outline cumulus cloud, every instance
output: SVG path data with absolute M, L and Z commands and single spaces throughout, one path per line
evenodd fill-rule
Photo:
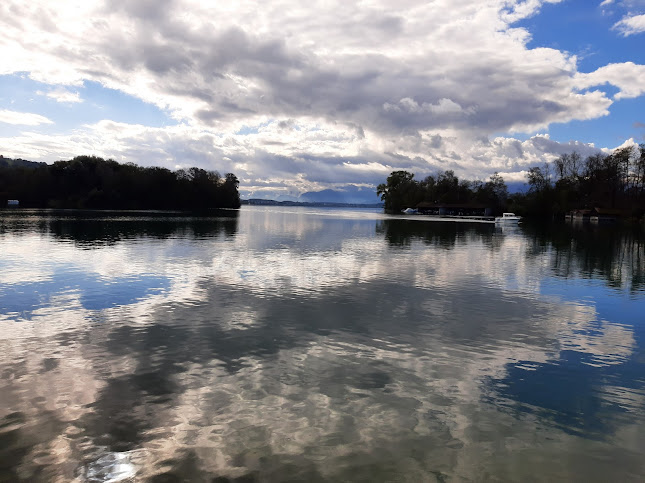
M 285 120 L 259 122 L 249 134 L 214 135 L 195 126 L 183 125 L 156 128 L 108 121 L 86 126 L 70 135 L 60 135 L 25 132 L 15 138 L 0 138 L 0 145 L 13 146 L 12 156 L 38 160 L 50 153 L 57 153 L 51 161 L 89 153 L 111 158 L 124 162 L 135 160 L 141 164 L 162 166 L 171 169 L 193 166 L 236 173 L 240 179 L 243 196 L 263 198 L 296 197 L 301 193 L 351 185 L 377 185 L 393 170 L 408 169 L 421 178 L 451 168 L 461 177 L 485 179 L 494 171 L 500 172 L 507 181 L 522 181 L 528 168 L 551 160 L 563 153 L 576 151 L 585 156 L 599 151 L 595 145 L 577 142 L 559 143 L 542 134 L 521 141 L 508 136 L 472 138 L 459 132 L 437 131 L 415 135 L 387 138 L 367 133 L 365 139 L 343 125 Z
M 51 120 L 41 115 L 30 113 L 20 112 L 8 110 L 0 110 L 0 123 L 19 125 L 23 125 L 34 126 L 42 124 L 52 124 Z
M 439 99 L 436 104 L 425 102 L 420 104 L 411 98 L 407 97 L 402 99 L 396 104 L 385 103 L 383 107 L 385 111 L 402 113 L 410 115 L 411 114 L 424 114 L 428 113 L 437 114 L 456 114 L 463 113 L 464 109 L 458 103 L 446 98 Z M 471 108 L 467 111 L 473 112 L 475 108 Z
M 606 115 L 614 100 L 642 95 L 643 66 L 627 63 L 607 66 L 590 73 L 579 74 L 575 55 L 549 48 L 527 48 L 531 33 L 516 23 L 537 13 L 544 4 L 559 1 L 477 0 L 423 2 L 414 0 L 399 2 L 395 11 L 386 0 L 355 4 L 336 0 L 322 4 L 294 2 L 219 2 L 211 4 L 189 0 L 172 0 L 159 5 L 146 2 L 58 2 L 55 8 L 45 0 L 26 3 L 9 0 L 0 5 L 2 63 L 0 74 L 27 72 L 31 78 L 57 87 L 47 93 L 61 102 L 81 100 L 70 88 L 91 80 L 165 109 L 182 127 L 159 130 L 143 127 L 116 134 L 119 128 L 106 123 L 55 138 L 28 133 L 10 143 L 17 152 L 33 152 L 41 161 L 61 158 L 74 151 L 102 153 L 145 164 L 212 163 L 239 171 L 243 179 L 257 183 L 280 178 L 295 191 L 346 182 L 350 177 L 333 171 L 352 173 L 356 182 L 369 183 L 387 169 L 398 167 L 428 172 L 442 167 L 479 173 L 493 165 L 523 166 L 526 159 L 486 158 L 478 151 L 478 141 L 495 133 L 535 133 L 554 123 L 592 119 Z M 620 90 L 613 99 L 597 88 L 609 82 Z M 376 163 L 379 170 L 366 169 Z
M 602 67 L 591 73 L 587 74 L 579 74 L 577 77 L 577 83 L 579 87 L 583 88 L 600 85 L 606 83 L 613 85 L 619 88 L 619 92 L 613 97 L 617 100 L 628 98 L 635 98 L 645 93 L 645 65 L 640 65 L 629 62 L 624 63 L 612 64 Z
M 42 91 L 37 91 L 37 95 L 43 95 L 55 100 L 56 102 L 63 103 L 78 103 L 83 102 L 78 91 L 73 92 L 69 90 L 62 87 L 57 87 L 46 92 Z
M 322 5 L 252 4 L 234 7 L 224 2 L 208 7 L 188 1 L 167 2 L 164 8 L 131 7 L 115 1 L 107 8 L 89 1 L 80 13 L 90 21 L 77 23 L 79 13 L 65 2 L 54 11 L 47 3 L 9 4 L 3 7 L 5 16 L 18 11 L 23 21 L 6 25 L 4 44 L 11 58 L 5 71 L 28 71 L 34 79 L 73 85 L 90 78 L 172 110 L 178 118 L 219 128 L 227 120 L 252 117 L 256 115 L 311 116 L 354 123 L 381 132 L 422 129 L 446 123 L 462 127 L 503 130 L 508 128 L 529 129 L 563 119 L 579 119 L 579 101 L 569 96 L 576 58 L 552 49 L 527 49 L 528 32 L 512 24 L 537 12 L 544 2 L 468 1 L 457 4 L 444 0 L 430 4 L 412 1 L 401 5 L 396 14 L 387 14 L 387 2 L 350 6 L 343 2 Z M 604 113 L 603 99 L 588 97 L 586 103 L 596 105 L 596 116 Z M 480 116 L 454 116 L 458 111 L 479 112 Z M 415 116 L 401 116 L 392 105 Z M 55 25 L 44 24 L 44 18 L 56 19 Z M 33 42 L 22 42 L 27 31 Z
M 614 25 L 612 29 L 618 30 L 624 37 L 636 34 L 645 32 L 645 14 L 640 15 L 626 16 Z

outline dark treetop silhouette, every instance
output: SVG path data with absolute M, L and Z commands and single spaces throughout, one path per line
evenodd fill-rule
M 505 206 L 508 195 L 507 188 L 502 177 L 498 173 L 493 174 L 487 182 L 461 180 L 450 170 L 434 176 L 429 176 L 421 181 L 414 180 L 414 174 L 404 171 L 396 171 L 391 173 L 387 180 L 386 184 L 380 184 L 377 188 L 377 193 L 385 203 L 385 210 L 389 212 L 397 212 L 408 207 L 415 207 L 422 202 L 456 204 L 473 203 L 484 204 L 496 211 L 500 211 Z
M 441 203 L 478 203 L 486 205 L 495 211 L 509 210 L 525 216 L 538 217 L 550 217 L 565 214 L 573 210 L 599 208 L 619 213 L 626 218 L 642 219 L 645 214 L 645 144 L 616 149 L 610 156 L 599 152 L 583 160 L 578 153 L 563 154 L 552 163 L 530 168 L 527 175 L 528 189 L 525 193 L 508 194 L 503 178 L 496 173 L 487 182 L 460 180 L 450 171 L 427 177 L 421 181 L 415 181 L 414 174 L 404 171 L 392 171 L 386 182 L 377 186 L 377 193 L 385 203 L 386 211 L 397 212 L 408 207 L 416 207 L 420 202 Z
M 78 156 L 69 161 L 59 161 L 50 165 L 19 160 L 2 159 L 0 165 L 0 202 L 4 207 L 9 199 L 19 200 L 21 206 L 43 208 L 131 209 L 187 210 L 198 211 L 214 208 L 238 208 L 240 204 L 238 188 L 239 182 L 235 174 L 229 173 L 222 177 L 219 173 L 194 167 L 186 170 L 171 171 L 161 167 L 143 167 L 130 163 L 123 164 L 93 156 Z

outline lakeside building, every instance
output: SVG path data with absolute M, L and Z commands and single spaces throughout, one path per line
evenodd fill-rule
M 591 223 L 613 223 L 623 218 L 623 212 L 620 210 L 612 209 L 594 208 L 591 213 L 590 220 Z
M 592 209 L 580 209 L 571 211 L 565 215 L 565 220 L 577 223 L 594 223 L 599 224 L 616 222 L 624 217 L 624 213 L 622 210 L 614 209 L 608 209 L 596 207 Z
M 576 210 L 572 210 L 565 215 L 565 219 L 569 221 L 578 222 L 588 222 L 590 218 L 591 214 L 591 209 L 578 209 Z

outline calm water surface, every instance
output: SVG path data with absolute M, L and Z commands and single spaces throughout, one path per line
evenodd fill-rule
M 645 243 L 641 235 L 608 228 L 568 227 L 499 229 L 492 225 L 433 222 L 419 218 L 394 219 L 372 211 L 249 207 L 207 219 L 155 215 L 0 211 L 0 481 L 202 481 L 206 482 L 301 481 L 645 481 Z

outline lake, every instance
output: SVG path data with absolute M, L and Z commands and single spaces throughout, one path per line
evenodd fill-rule
M 0 481 L 202 481 L 206 482 L 361 481 L 367 482 L 536 481 L 644 481 L 645 475 L 645 240 L 641 233 L 609 227 L 563 225 L 503 227 L 479 223 L 436 222 L 419 216 L 393 217 L 370 210 L 248 206 L 199 218 L 157 213 L 0 211 Z

